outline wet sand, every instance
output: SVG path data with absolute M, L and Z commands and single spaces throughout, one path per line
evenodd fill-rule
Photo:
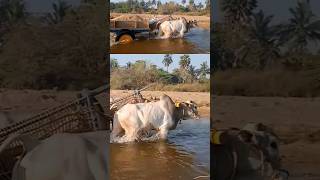
M 276 133 L 281 138 L 280 152 L 282 155 L 283 168 L 288 169 L 290 173 L 290 179 L 295 180 L 316 180 L 320 179 L 320 120 L 320 98 L 291 98 L 269 97 L 250 97 L 228 96 L 219 96 L 213 98 L 214 108 L 213 120 L 215 128 L 225 128 L 236 127 L 240 128 L 245 124 L 249 122 L 260 122 L 273 127 Z

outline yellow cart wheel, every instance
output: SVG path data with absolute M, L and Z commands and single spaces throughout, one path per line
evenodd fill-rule
M 133 39 L 131 35 L 127 34 L 124 34 L 120 36 L 119 41 L 121 43 L 129 43 L 133 41 Z

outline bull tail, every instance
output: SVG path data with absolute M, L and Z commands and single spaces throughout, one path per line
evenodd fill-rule
M 15 140 L 20 137 L 20 134 L 18 133 L 14 133 L 16 134 L 12 134 L 8 137 L 3 142 L 0 147 L 0 153 L 1 153 Z

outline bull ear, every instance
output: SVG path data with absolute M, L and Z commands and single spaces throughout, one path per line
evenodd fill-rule
M 250 143 L 254 141 L 252 141 L 253 135 L 251 132 L 244 130 L 240 130 L 239 135 L 242 141 L 247 142 L 245 143 Z

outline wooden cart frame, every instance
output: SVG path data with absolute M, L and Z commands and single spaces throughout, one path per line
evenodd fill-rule
M 131 40 L 134 40 L 136 36 L 136 34 L 146 32 L 150 32 L 150 30 L 149 23 L 146 21 L 126 21 L 110 20 L 110 32 L 112 32 L 116 34 L 116 42 L 121 41 L 122 37 L 129 36 L 131 37 Z
M 16 123 L 0 130 L 0 145 L 11 135 L 15 133 L 25 134 L 37 140 L 42 140 L 47 138 L 54 134 L 66 132 L 71 133 L 77 133 L 101 130 L 109 130 L 110 118 L 106 115 L 105 110 L 95 97 L 107 91 L 108 87 L 104 86 L 91 91 L 87 90 L 83 90 L 80 96 L 74 100 L 53 108 L 48 109 L 32 117 Z M 0 155 L 0 180 L 11 180 L 12 171 L 16 162 L 24 155 L 23 142 L 18 139 L 6 147 L 6 148 Z

